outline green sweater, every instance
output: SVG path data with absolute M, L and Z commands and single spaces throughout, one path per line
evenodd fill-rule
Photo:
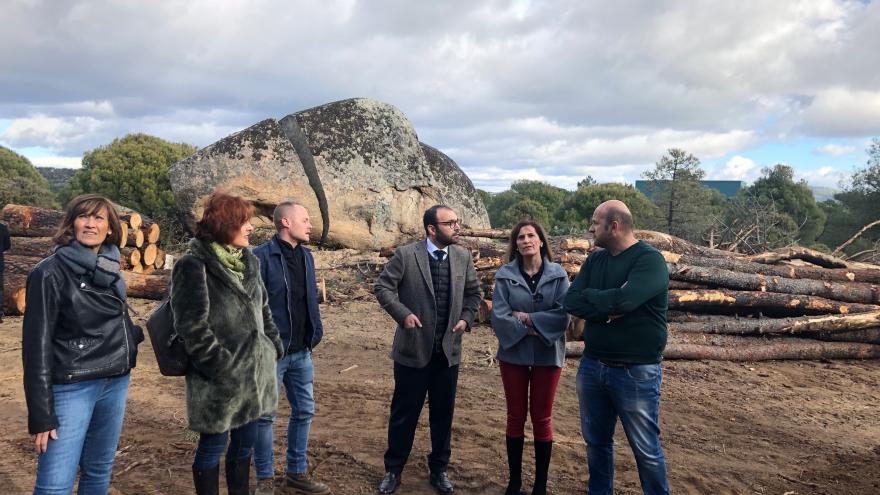
M 640 241 L 614 257 L 606 250 L 594 252 L 586 260 L 564 299 L 564 306 L 567 312 L 586 321 L 584 333 L 585 355 L 594 358 L 636 364 L 660 363 L 667 338 L 666 316 L 669 279 L 667 265 L 661 253 L 645 242 Z M 612 315 L 621 317 L 609 319 Z

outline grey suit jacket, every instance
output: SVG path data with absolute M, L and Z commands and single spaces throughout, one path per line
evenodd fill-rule
M 433 353 L 434 333 L 437 311 L 433 291 L 426 241 L 422 240 L 396 249 L 394 256 L 389 260 L 375 285 L 374 291 L 380 305 L 398 323 L 390 356 L 396 362 L 405 366 L 421 368 L 429 364 Z M 468 251 L 452 244 L 449 248 L 450 278 L 450 304 L 448 320 L 442 346 L 450 366 L 458 365 L 460 361 L 462 333 L 455 334 L 450 330 L 459 320 L 463 320 L 471 327 L 481 299 L 481 292 L 472 259 Z M 402 323 L 409 314 L 415 314 L 422 323 L 422 328 L 404 329 Z

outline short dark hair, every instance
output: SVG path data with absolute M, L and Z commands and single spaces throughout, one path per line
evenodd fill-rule
M 196 224 L 195 237 L 206 242 L 216 242 L 223 245 L 228 245 L 235 237 L 236 231 L 252 217 L 253 207 L 251 203 L 243 198 L 222 192 L 214 192 L 206 201 L 202 219 Z
M 540 251 L 542 258 L 547 258 L 550 262 L 553 259 L 552 250 L 541 225 L 535 221 L 530 219 L 524 219 L 516 224 L 511 231 L 508 247 L 508 261 L 520 260 L 521 256 L 517 249 L 517 238 L 521 229 L 526 226 L 532 226 L 535 230 L 541 242 Z
M 452 211 L 452 208 L 442 204 L 437 204 L 425 210 L 423 217 L 423 226 L 426 234 L 428 234 L 428 225 L 437 225 L 438 218 L 437 217 L 437 212 L 442 209 L 446 209 Z
M 82 214 L 93 215 L 99 212 L 102 208 L 106 209 L 108 217 L 109 232 L 103 244 L 119 244 L 122 237 L 121 224 L 116 206 L 107 198 L 98 194 L 83 194 L 72 199 L 67 203 L 63 220 L 52 239 L 55 244 L 65 246 L 75 239 L 74 224 L 77 217 Z

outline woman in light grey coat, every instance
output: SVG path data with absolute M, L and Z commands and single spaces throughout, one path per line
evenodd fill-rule
M 532 495 L 544 495 L 552 448 L 552 408 L 556 389 L 564 362 L 565 344 L 565 332 L 569 319 L 561 304 L 569 285 L 567 273 L 559 264 L 551 262 L 552 255 L 543 228 L 534 221 L 523 220 L 513 228 L 509 242 L 509 262 L 501 267 L 496 274 L 491 323 L 499 342 L 498 355 L 507 404 L 506 439 L 510 479 L 505 495 L 519 495 L 522 484 L 522 457 L 526 415 L 530 412 L 533 424 L 536 469 Z

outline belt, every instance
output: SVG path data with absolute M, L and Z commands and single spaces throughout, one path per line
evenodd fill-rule
M 634 365 L 633 364 L 624 362 L 614 361 L 599 359 L 598 361 L 604 365 L 608 367 L 615 368 L 628 368 Z

